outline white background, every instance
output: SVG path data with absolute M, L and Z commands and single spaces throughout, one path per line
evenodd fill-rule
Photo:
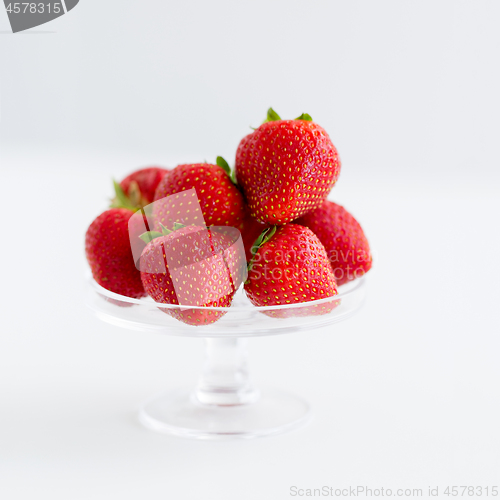
M 290 487 L 310 488 L 354 486 L 420 488 L 451 485 L 500 486 L 499 236 L 500 38 L 500 3 L 493 1 L 302 1 L 202 2 L 83 0 L 70 14 L 25 33 L 12 35 L 5 11 L 0 7 L 0 161 L 3 204 L 0 339 L 0 499 L 161 499 L 276 500 L 290 498 Z M 110 181 L 144 165 L 212 160 L 220 153 L 232 163 L 238 141 L 262 120 L 270 104 L 287 119 L 308 111 L 329 133 L 343 160 L 342 175 L 330 198 L 345 205 L 361 221 L 376 255 L 366 307 L 354 318 L 328 329 L 252 340 L 250 361 L 255 381 L 293 390 L 312 402 L 316 418 L 306 429 L 278 437 L 246 442 L 195 442 L 155 434 L 138 426 L 135 413 L 142 400 L 163 389 L 196 382 L 203 353 L 202 341 L 131 332 L 101 323 L 85 309 L 83 239 L 86 228 L 111 197 Z

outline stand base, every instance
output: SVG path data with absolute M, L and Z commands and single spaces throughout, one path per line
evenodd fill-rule
M 283 392 L 274 390 L 264 390 L 256 402 L 246 404 L 230 406 L 208 405 L 200 403 L 189 391 L 183 391 L 179 390 L 163 394 L 146 402 L 141 409 L 139 415 L 139 420 L 145 427 L 158 432 L 184 437 L 203 439 L 252 438 L 279 434 L 293 430 L 303 426 L 310 420 L 310 409 L 308 404 L 301 399 Z

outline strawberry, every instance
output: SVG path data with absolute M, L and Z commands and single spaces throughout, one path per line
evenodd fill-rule
M 146 295 L 141 281 L 140 271 L 135 267 L 129 240 L 128 222 L 134 211 L 122 208 L 114 208 L 106 211 L 96 218 L 87 230 L 85 238 L 85 247 L 86 257 L 91 269 L 93 277 L 98 284 L 112 292 L 134 298 L 139 298 Z
M 117 207 L 121 207 L 133 209 L 141 208 L 153 202 L 155 191 L 158 185 L 168 171 L 166 169 L 158 167 L 148 167 L 133 172 L 126 177 L 118 185 L 115 181 L 115 188 L 116 196 L 113 202 L 112 206 Z
M 311 229 L 318 237 L 326 249 L 333 269 L 337 284 L 341 285 L 362 275 L 369 271 L 372 265 L 372 257 L 367 239 L 360 225 L 352 215 L 341 206 L 326 200 L 320 207 L 300 218 L 296 222 Z
M 282 225 L 292 221 L 321 205 L 338 179 L 341 165 L 337 151 L 325 130 L 314 122 L 309 115 L 305 114 L 294 120 L 282 120 L 271 108 L 268 112 L 268 119 L 252 133 L 242 139 L 237 149 L 235 166 L 236 178 L 243 191 L 252 216 L 263 222 L 275 225 Z
M 194 188 L 198 197 L 206 225 L 229 226 L 237 226 L 245 216 L 245 209 L 242 195 L 230 178 L 228 170 L 218 165 L 200 163 L 180 165 L 168 172 L 157 187 L 155 195 L 155 201 L 176 193 Z M 155 215 L 159 222 L 166 223 L 166 214 L 159 204 L 155 209 Z
M 202 307 L 198 309 L 188 308 L 167 308 L 161 309 L 166 313 L 185 323 L 196 326 L 209 324 L 214 322 L 224 315 L 225 311 L 202 310 L 203 307 L 229 307 L 235 292 L 242 280 L 241 271 L 245 269 L 246 264 L 242 252 L 235 251 L 235 247 L 230 245 L 235 239 L 233 235 L 218 231 L 218 229 L 237 231 L 233 228 L 207 228 L 200 226 L 178 226 L 174 232 L 162 227 L 162 233 L 151 232 L 143 234 L 142 239 L 154 238 L 148 243 L 141 256 L 141 278 L 145 290 L 155 301 L 160 303 Z
M 265 228 L 268 226 L 260 222 L 249 215 L 248 214 L 245 218 L 237 227 L 241 234 L 244 246 L 245 253 L 247 261 L 249 263 L 253 255 L 252 251 L 252 247 Z
M 255 306 L 282 306 L 313 301 L 338 295 L 335 279 L 325 249 L 319 240 L 310 229 L 296 224 L 288 224 L 277 228 L 267 229 L 255 244 L 258 248 L 249 266 L 248 278 L 244 286 L 247 296 Z M 338 301 L 329 301 L 318 304 L 299 308 L 264 311 L 268 316 L 279 317 L 320 315 L 328 313 L 337 305 Z

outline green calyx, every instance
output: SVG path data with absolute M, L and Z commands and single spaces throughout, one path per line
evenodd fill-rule
M 256 239 L 251 248 L 251 253 L 252 257 L 248 265 L 247 271 L 250 272 L 252 268 L 254 262 L 254 258 L 258 250 L 273 237 L 277 230 L 277 226 L 271 226 L 273 227 L 268 227 L 264 229 L 257 239 Z M 250 283 L 247 279 L 246 284 Z
M 267 117 L 265 121 L 262 123 L 266 123 L 281 120 L 281 118 L 272 107 L 268 109 L 267 113 Z M 312 117 L 308 114 L 307 113 L 303 113 L 298 117 L 293 120 L 313 121 Z
M 306 113 L 303 113 L 297 118 L 294 119 L 297 120 L 310 121 L 312 122 L 313 120 L 311 116 L 310 115 Z
M 216 160 L 216 164 L 224 170 L 229 177 L 233 184 L 237 184 L 236 179 L 236 174 L 234 169 L 232 170 L 228 163 L 223 157 L 219 156 L 217 156 Z
M 146 244 L 159 237 L 163 236 L 163 234 L 159 232 L 155 231 L 147 231 L 139 236 L 140 239 L 146 243 Z
M 267 112 L 267 118 L 265 119 L 263 123 L 271 122 L 273 121 L 277 121 L 281 120 L 281 117 L 274 111 L 272 107 L 270 107 Z
M 170 230 L 160 223 L 161 232 L 157 231 L 148 231 L 140 235 L 139 238 L 146 243 L 146 244 L 150 242 L 154 239 L 171 234 L 173 232 L 182 228 L 187 227 L 186 225 L 176 222 L 175 222 L 173 226 L 173 230 Z
M 256 240 L 252 246 L 251 250 L 252 256 L 254 256 L 260 247 L 264 245 L 266 243 L 273 237 L 276 232 L 277 228 L 277 226 L 271 226 L 273 227 L 269 227 L 265 228 Z
M 231 169 L 229 165 L 226 160 L 222 157 L 221 156 L 217 156 L 216 160 L 216 164 L 224 170 L 227 174 L 229 177 L 231 174 Z
M 131 182 L 129 190 L 129 196 L 126 195 L 120 185 L 117 181 L 113 179 L 114 190 L 115 192 L 115 197 L 113 198 L 110 206 L 113 208 L 123 208 L 135 211 L 139 210 L 141 207 L 140 199 L 141 201 L 141 195 L 139 187 L 136 182 Z

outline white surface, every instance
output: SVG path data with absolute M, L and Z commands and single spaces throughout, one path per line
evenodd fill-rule
M 156 336 L 114 328 L 93 318 L 83 306 L 83 234 L 95 211 L 104 205 L 108 171 L 119 170 L 122 159 L 74 158 L 43 155 L 44 161 L 2 157 L 8 187 L 26 180 L 24 198 L 38 203 L 19 202 L 15 190 L 9 190 L 3 242 L 2 331 L 0 338 L 0 491 L 2 498 L 99 499 L 167 498 L 270 499 L 289 498 L 289 486 L 311 487 L 360 485 L 415 487 L 454 484 L 499 484 L 499 347 L 498 294 L 500 238 L 490 224 L 500 210 L 496 187 L 457 183 L 445 192 L 422 186 L 388 186 L 372 181 L 357 186 L 351 173 L 335 189 L 335 199 L 345 202 L 363 223 L 376 253 L 375 268 L 371 274 L 368 303 L 359 315 L 330 329 L 250 341 L 250 365 L 255 381 L 294 391 L 311 401 L 316 417 L 310 426 L 296 433 L 250 442 L 195 442 L 159 435 L 142 429 L 135 418 L 140 402 L 157 392 L 197 381 L 203 351 L 202 340 Z M 55 190 L 53 182 L 65 187 Z
M 101 500 L 158 499 L 277 500 L 290 498 L 290 487 L 312 488 L 356 486 L 418 488 L 452 485 L 500 485 L 499 234 L 500 71 L 498 61 L 500 3 L 496 1 L 319 1 L 191 2 L 84 0 L 68 14 L 32 34 L 0 34 L 0 165 L 4 221 L 1 227 L 0 350 L 0 499 Z M 154 434 L 137 425 L 139 404 L 157 392 L 196 382 L 203 354 L 203 341 L 141 334 L 112 327 L 93 318 L 82 305 L 84 269 L 83 241 L 85 229 L 111 196 L 110 176 L 119 178 L 139 166 L 156 162 L 167 165 L 225 156 L 231 163 L 239 139 L 260 121 L 271 104 L 286 118 L 308 112 L 329 131 L 343 159 L 343 171 L 332 198 L 342 203 L 360 220 L 376 253 L 366 307 L 355 317 L 328 330 L 250 340 L 250 366 L 256 381 L 292 391 L 310 400 L 316 417 L 310 426 L 293 434 L 247 442 L 193 442 Z M 0 33 L 10 29 L 2 6 L 0 10 Z
M 437 169 L 465 173 L 474 165 L 476 176 L 498 165 L 497 141 L 500 134 L 500 66 L 498 62 L 500 2 L 496 0 L 417 0 L 306 0 L 219 0 L 186 2 L 170 0 L 83 0 L 68 14 L 35 30 L 55 33 L 0 35 L 1 131 L 4 140 L 21 147 L 30 144 L 143 152 L 140 162 L 213 160 L 221 154 L 231 160 L 238 140 L 264 119 L 266 109 L 272 105 L 283 117 L 292 118 L 308 111 L 331 135 L 344 161 L 367 169 L 393 167 L 404 175 L 407 169 L 418 168 L 429 174 Z M 9 29 L 6 13 L 0 8 L 0 31 Z

